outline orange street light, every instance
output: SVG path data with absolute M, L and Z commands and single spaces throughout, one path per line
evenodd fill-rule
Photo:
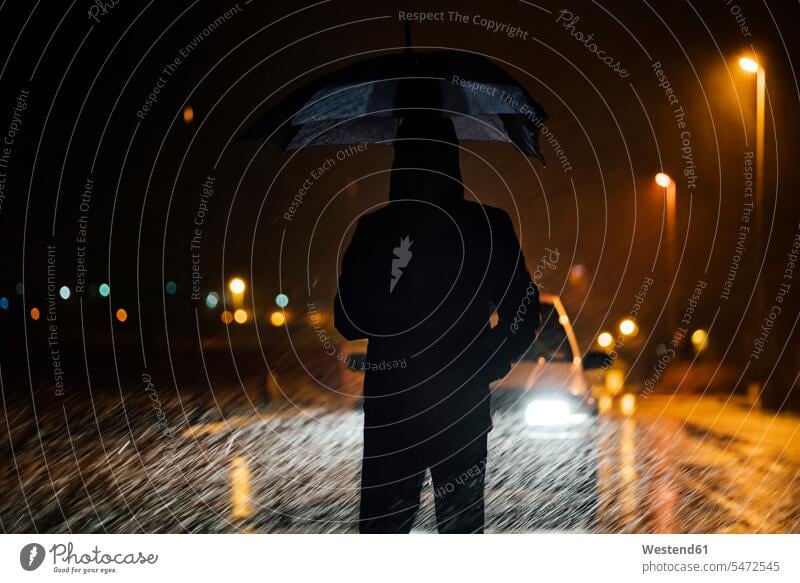
M 281 311 L 273 311 L 270 315 L 270 322 L 273 326 L 278 327 L 282 326 L 286 323 L 286 318 L 285 314 Z
M 229 281 L 228 286 L 231 293 L 230 297 L 235 308 L 241 308 L 244 301 L 244 293 L 247 287 L 244 280 L 240 277 L 234 277 Z
M 613 336 L 609 333 L 604 331 L 599 334 L 597 338 L 597 343 L 600 347 L 605 348 L 609 347 L 613 342 Z
M 755 73 L 759 70 L 759 66 L 756 60 L 748 57 L 741 57 L 739 60 L 739 64 L 741 68 L 747 72 L 751 73 Z
M 739 60 L 739 65 L 745 72 L 756 75 L 756 132 L 755 155 L 755 198 L 754 202 L 755 214 L 755 244 L 757 256 L 762 258 L 764 254 L 763 245 L 763 219 L 765 214 L 764 193 L 765 124 L 766 78 L 765 69 L 754 56 L 742 56 Z M 757 310 L 763 311 L 764 297 L 763 277 L 758 277 L 756 283 L 755 306 Z M 765 375 L 762 360 L 757 360 L 753 369 L 759 385 Z
M 675 263 L 676 251 L 676 183 L 669 175 L 663 172 L 658 172 L 655 177 L 655 181 L 657 185 L 664 189 L 664 196 L 666 231 L 667 236 L 666 253 L 667 272 L 671 275 L 675 274 L 676 267 Z M 670 308 L 675 303 L 671 301 L 668 307 L 668 321 L 667 323 L 670 327 L 670 336 L 674 330 L 675 320 L 674 309 Z
M 667 188 L 672 182 L 670 176 L 662 172 L 658 172 L 655 177 L 655 181 L 657 185 L 663 188 Z
M 621 321 L 619 325 L 619 330 L 623 335 L 628 336 L 634 336 L 638 331 L 638 327 L 635 322 L 635 321 L 629 318 L 626 318 Z
M 245 290 L 246 286 L 245 282 L 240 278 L 236 277 L 231 279 L 229 283 L 229 287 L 230 291 L 234 294 L 243 294 Z

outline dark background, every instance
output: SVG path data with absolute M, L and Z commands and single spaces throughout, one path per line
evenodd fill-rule
M 572 170 L 564 173 L 546 139 L 541 139 L 547 168 L 501 144 L 469 144 L 479 158 L 462 157 L 464 180 L 480 199 L 511 212 L 531 270 L 548 247 L 561 253 L 556 270 L 544 270 L 543 291 L 562 295 L 584 350 L 631 309 L 644 276 L 655 278 L 639 317 L 640 334 L 625 356 L 648 374 L 666 337 L 663 308 L 669 300 L 681 314 L 698 279 L 708 282 L 691 327 L 712 327 L 705 360 L 734 380 L 725 389 L 742 392 L 745 380 L 738 382 L 765 314 L 752 306 L 756 270 L 762 259 L 751 235 L 729 300 L 719 298 L 734 252 L 741 219 L 744 151 L 754 148 L 755 82 L 735 65 L 741 53 L 755 48 L 767 71 L 765 298 L 772 305 L 798 225 L 798 40 L 792 32 L 800 14 L 796 2 L 738 2 L 753 37 L 744 37 L 725 2 L 596 3 L 538 4 L 552 13 L 522 2 L 356 3 L 285 4 L 253 1 L 201 42 L 169 80 L 144 122 L 135 117 L 162 70 L 191 39 L 234 4 L 214 2 L 120 2 L 95 24 L 86 16 L 91 3 L 3 7 L 0 25 L 1 84 L 0 133 L 5 135 L 19 91 L 30 90 L 22 130 L 15 138 L 0 217 L 0 295 L 10 298 L 10 309 L 0 313 L 0 363 L 6 393 L 47 385 L 52 379 L 45 317 L 35 322 L 26 315 L 33 305 L 46 310 L 47 244 L 57 245 L 57 285 L 74 287 L 77 261 L 75 247 L 80 198 L 87 176 L 95 180 L 88 225 L 88 283 L 111 282 L 111 300 L 87 294 L 57 303 L 57 320 L 68 390 L 81 391 L 89 376 L 97 386 L 111 386 L 151 370 L 164 384 L 190 384 L 198 380 L 199 346 L 230 346 L 248 362 L 289 365 L 298 360 L 284 331 L 264 323 L 276 293 L 283 290 L 292 298 L 290 328 L 297 339 L 309 338 L 304 306 L 309 297 L 327 308 L 334 294 L 339 247 L 352 219 L 386 197 L 392 151 L 375 145 L 317 181 L 290 224 L 281 219 L 290 200 L 311 170 L 334 151 L 315 150 L 292 155 L 236 140 L 243 130 L 291 90 L 316 77 L 376 51 L 402 50 L 404 40 L 397 10 L 453 10 L 518 25 L 529 31 L 528 40 L 512 39 L 471 24 L 433 23 L 411 25 L 413 46 L 474 50 L 496 60 L 523 84 L 551 116 L 547 124 L 567 154 Z M 258 325 L 224 327 L 215 311 L 191 299 L 191 230 L 204 179 L 215 175 L 215 192 L 204 228 L 201 256 L 204 290 L 222 290 L 232 274 L 246 277 Z M 761 358 L 770 377 L 764 394 L 768 405 L 799 409 L 796 280 Z M 667 274 L 660 239 L 663 194 L 652 178 L 661 167 L 677 179 L 680 268 Z M 687 115 L 698 179 L 691 195 L 683 177 L 679 133 L 650 63 L 660 61 Z M 581 17 L 575 29 L 594 34 L 598 45 L 622 62 L 631 75 L 621 80 L 554 20 L 562 7 Z M 124 305 L 130 315 L 125 325 L 114 321 L 113 312 Z M 186 125 L 181 110 L 191 104 L 195 120 Z M 178 282 L 177 295 L 163 293 L 167 280 Z M 346 187 L 344 194 L 324 209 L 333 194 Z M 24 297 L 14 290 L 24 280 Z M 230 369 L 214 366 L 223 378 Z

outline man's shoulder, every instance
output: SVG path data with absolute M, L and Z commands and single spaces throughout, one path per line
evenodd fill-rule
M 503 209 L 489 205 L 471 201 L 461 201 L 457 207 L 449 209 L 445 213 L 453 212 L 459 206 L 463 217 L 485 223 L 487 221 L 492 225 L 500 227 L 514 226 L 509 214 Z M 363 229 L 378 228 L 383 228 L 387 222 L 392 222 L 411 213 L 419 213 L 421 209 L 415 209 L 408 205 L 394 206 L 391 202 L 358 218 L 358 226 Z
M 373 211 L 366 213 L 359 217 L 357 223 L 360 228 L 368 228 L 388 220 L 392 215 L 389 209 L 389 205 L 387 204 Z

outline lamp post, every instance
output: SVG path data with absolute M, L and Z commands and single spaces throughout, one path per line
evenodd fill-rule
M 766 80 L 765 68 L 754 58 L 747 57 L 741 57 L 738 64 L 745 72 L 756 74 L 756 124 L 755 169 L 756 174 L 755 187 L 755 246 L 757 258 L 763 258 L 764 253 L 763 234 L 763 228 L 765 211 L 764 204 L 764 164 Z M 758 317 L 762 317 L 764 309 L 763 275 L 756 280 L 756 291 L 755 306 Z M 752 396 L 760 392 L 763 379 L 762 368 L 758 359 L 754 364 L 756 381 L 748 386 L 748 393 Z
M 667 173 L 660 172 L 655 175 L 655 181 L 657 185 L 664 189 L 665 218 L 667 235 L 666 250 L 667 274 L 674 274 L 676 269 L 676 183 Z M 668 315 L 669 335 L 673 334 L 675 328 L 674 305 L 674 301 L 668 301 Z

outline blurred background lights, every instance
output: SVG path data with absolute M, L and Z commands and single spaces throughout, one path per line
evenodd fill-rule
M 610 369 L 605 373 L 604 383 L 605 387 L 609 392 L 611 396 L 614 396 L 621 391 L 624 386 L 625 375 L 623 370 L 615 369 Z
M 98 288 L 98 293 L 103 297 L 108 297 L 110 293 L 110 286 L 106 283 L 102 283 Z
M 116 312 L 116 317 L 119 322 L 124 322 L 128 319 L 128 315 L 126 310 L 122 308 L 119 308 Z
M 188 105 L 183 109 L 183 120 L 187 125 L 192 123 L 194 118 L 194 114 L 192 106 Z
M 620 409 L 621 413 L 627 416 L 631 416 L 634 412 L 636 408 L 636 395 L 632 393 L 625 393 L 620 400 Z
M 38 308 L 37 307 L 33 307 L 30 311 L 30 315 L 31 317 L 34 321 L 39 320 L 40 316 L 40 312 Z
M 707 347 L 708 341 L 708 336 L 706 331 L 702 329 L 697 329 L 692 333 L 691 338 L 691 342 L 696 352 L 699 353 L 703 351 Z
M 23 295 L 24 291 L 24 284 L 21 282 L 20 282 L 16 284 L 16 288 L 15 289 L 17 294 L 19 295 Z
M 226 310 L 222 312 L 220 317 L 223 323 L 227 325 L 231 323 L 233 320 L 233 314 L 228 310 Z
M 636 334 L 638 330 L 636 323 L 630 318 L 626 318 L 621 321 L 619 325 L 619 331 L 624 335 L 628 336 L 632 336 Z
M 752 73 L 756 73 L 759 68 L 758 62 L 749 57 L 743 57 L 739 59 L 739 64 L 741 68 L 747 72 Z
M 274 326 L 279 327 L 285 325 L 286 319 L 284 313 L 280 311 L 273 311 L 270 316 L 270 323 Z
M 212 291 L 207 294 L 205 301 L 207 307 L 213 309 L 218 305 L 219 301 L 219 295 L 215 292 Z
M 9 301 L 7 297 L 3 297 L 1 298 L 0 299 L 0 309 L 7 310 L 9 306 Z
M 234 313 L 233 317 L 235 321 L 239 324 L 243 324 L 247 322 L 248 318 L 247 312 L 243 309 L 237 309 Z
M 59 290 L 59 294 L 61 298 L 65 300 L 69 299 L 69 298 L 71 294 L 70 288 L 67 286 L 62 286 Z
M 609 347 L 613 343 L 613 338 L 611 334 L 607 332 L 603 332 L 598 335 L 597 342 L 600 347 L 605 348 Z
M 288 305 L 289 301 L 288 295 L 281 293 L 276 296 L 275 301 L 276 305 L 279 307 L 284 308 Z
M 237 277 L 230 280 L 229 284 L 229 288 L 232 293 L 236 294 L 240 294 L 244 293 L 245 289 L 245 283 L 243 279 Z
M 174 295 L 177 291 L 177 284 L 173 281 L 168 281 L 165 286 L 165 288 L 166 292 L 170 295 Z
M 670 176 L 660 171 L 655 177 L 655 181 L 659 186 L 663 188 L 667 188 L 671 184 L 672 180 L 671 180 Z
M 569 283 L 572 285 L 578 285 L 586 279 L 588 275 L 588 270 L 583 264 L 577 264 L 572 266 L 569 272 Z

